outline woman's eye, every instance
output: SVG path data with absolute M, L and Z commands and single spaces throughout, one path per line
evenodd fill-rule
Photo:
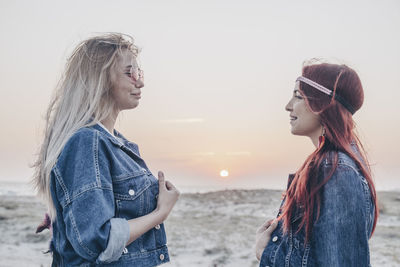
M 294 97 L 299 99 L 303 99 L 302 95 L 297 91 L 294 93 Z
M 133 76 L 132 75 L 132 73 L 130 72 L 126 72 L 128 73 L 124 73 L 129 77 Z

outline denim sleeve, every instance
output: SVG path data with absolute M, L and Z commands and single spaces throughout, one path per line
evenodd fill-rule
M 112 218 L 110 221 L 111 227 L 107 246 L 105 250 L 100 254 L 96 262 L 99 263 L 107 263 L 115 261 L 119 259 L 125 246 L 128 241 L 130 236 L 129 233 L 129 225 L 126 219 L 118 218 Z
M 368 240 L 366 226 L 366 216 L 364 208 L 365 204 L 365 198 L 360 178 L 357 172 L 353 168 L 348 166 L 338 165 L 332 177 L 325 185 L 323 191 L 321 200 L 320 217 L 315 223 L 313 229 L 313 235 L 312 239 L 317 266 L 369 266 L 369 255 Z
M 97 132 L 88 130 L 84 130 L 77 133 L 68 141 L 60 155 L 54 170 L 56 180 L 57 194 L 57 200 L 63 208 L 62 213 L 67 239 L 77 254 L 86 260 L 94 262 L 98 260 L 110 261 L 118 258 L 121 254 L 129 236 L 129 228 L 126 221 L 124 222 L 119 219 L 113 219 L 115 215 L 115 207 L 111 176 L 109 167 L 111 163 L 107 159 L 105 145 L 99 142 L 99 136 Z

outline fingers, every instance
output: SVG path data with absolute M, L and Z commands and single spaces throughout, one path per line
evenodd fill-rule
M 278 220 L 276 219 L 275 219 L 266 230 L 267 233 L 270 234 L 275 230 L 278 224 Z
M 269 219 L 271 220 L 268 220 L 258 228 L 257 233 L 260 233 L 266 230 L 271 224 L 273 220 L 274 219 Z
M 164 173 L 161 171 L 159 171 L 158 174 L 159 186 L 159 190 L 165 190 L 175 192 L 179 197 L 180 193 L 176 187 L 169 181 L 165 180 Z
M 170 190 L 174 190 L 177 191 L 176 187 L 169 181 L 167 180 L 165 180 L 164 173 L 161 171 L 158 172 L 158 177 L 159 183 L 160 185 L 164 185 L 165 184 L 166 189 Z
M 180 193 L 179 191 L 171 182 L 167 181 L 166 182 L 166 186 L 167 190 L 175 194 L 179 197 Z
M 164 173 L 161 171 L 159 171 L 158 174 L 158 180 L 160 188 L 164 188 L 165 186 L 165 180 Z
M 166 184 L 166 186 L 168 190 L 177 190 L 175 186 L 169 181 L 167 179 Z
M 274 220 L 275 219 L 269 219 L 271 220 L 267 220 L 262 226 L 266 228 L 268 228 Z
M 265 231 L 271 231 L 268 233 L 272 233 L 275 229 L 278 224 L 278 220 L 270 219 L 272 220 L 268 220 L 260 226 L 261 227 L 257 229 L 257 233 L 261 233 Z
M 172 183 L 170 181 L 166 180 L 165 183 L 167 189 L 170 190 L 174 188 L 174 187 Z

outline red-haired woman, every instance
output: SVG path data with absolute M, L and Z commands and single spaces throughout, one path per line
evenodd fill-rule
M 293 96 L 285 108 L 290 114 L 291 134 L 309 137 L 316 148 L 294 175 L 289 176 L 288 186 L 277 219 L 268 221 L 258 229 L 256 239 L 256 255 L 262 266 L 370 266 L 370 259 L 368 241 L 375 228 L 378 214 L 376 194 L 369 167 L 362 145 L 354 131 L 355 126 L 352 116 L 363 104 L 364 95 L 360 79 L 354 70 L 344 65 L 322 63 L 303 66 L 302 76 L 297 78 Z

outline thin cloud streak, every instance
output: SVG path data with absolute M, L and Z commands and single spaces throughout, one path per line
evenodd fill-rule
M 169 124 L 173 124 L 190 123 L 200 123 L 204 122 L 204 119 L 202 118 L 187 118 L 183 119 L 173 119 L 163 120 L 160 122 L 164 123 Z
M 215 156 L 215 152 L 199 152 L 197 153 L 192 154 L 195 156 Z
M 239 151 L 235 152 L 227 152 L 226 155 L 229 156 L 250 156 L 251 154 L 251 152 L 247 151 Z

